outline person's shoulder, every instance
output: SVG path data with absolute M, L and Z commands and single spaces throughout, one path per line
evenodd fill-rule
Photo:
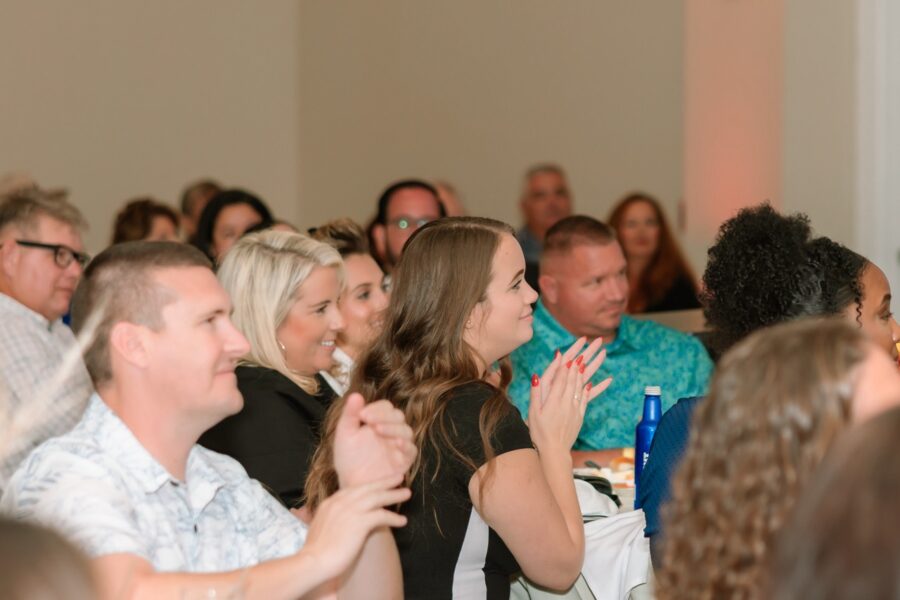
M 125 469 L 117 460 L 116 456 L 106 450 L 96 441 L 82 435 L 75 431 L 45 441 L 32 451 L 15 470 L 6 487 L 3 504 L 11 503 L 21 505 L 36 502 L 38 498 L 57 493 L 77 494 L 80 490 L 95 489 L 97 485 L 110 489 L 120 488 Z
M 239 461 L 225 454 L 214 451 L 200 445 L 195 445 L 191 451 L 213 472 L 227 484 L 234 486 L 250 485 L 252 481 L 246 470 Z
M 446 395 L 446 399 L 450 407 L 479 407 L 488 399 L 497 393 L 497 389 L 485 382 L 481 381 L 471 381 L 452 388 Z
M 700 349 L 705 353 L 704 347 L 697 337 L 674 329 L 651 320 L 637 319 L 623 314 L 622 323 L 627 329 L 629 337 L 643 347 L 651 345 L 657 346 L 661 345 Z
M 703 396 L 692 396 L 679 399 L 671 408 L 664 412 L 660 420 L 660 425 L 662 425 L 664 420 L 666 422 L 678 423 L 682 422 L 685 423 L 689 422 L 696 407 L 705 397 Z

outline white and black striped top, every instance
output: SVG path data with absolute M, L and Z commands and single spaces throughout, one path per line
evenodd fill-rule
M 409 520 L 406 527 L 394 530 L 402 562 L 406 599 L 509 599 L 510 577 L 520 571 L 518 564 L 500 537 L 486 525 L 472 505 L 467 486 L 475 471 L 447 448 L 438 453 L 427 442 L 422 450 L 422 468 L 412 486 L 413 496 L 401 509 Z M 457 447 L 470 457 L 477 467 L 486 462 L 479 430 L 479 417 L 483 403 L 494 393 L 493 388 L 481 383 L 463 385 L 452 392 L 442 421 Z M 492 447 L 496 455 L 532 446 L 528 430 L 515 408 L 510 405 L 508 413 L 501 420 L 492 439 Z

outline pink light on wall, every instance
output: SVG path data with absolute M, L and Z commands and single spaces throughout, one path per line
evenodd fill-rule
M 720 224 L 741 208 L 768 200 L 777 207 L 781 205 L 784 83 L 784 9 L 783 0 L 685 0 L 684 70 L 685 76 L 684 160 L 685 245 L 695 265 L 703 265 L 706 250 Z

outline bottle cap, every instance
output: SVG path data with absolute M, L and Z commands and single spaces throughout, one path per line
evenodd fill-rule
M 645 386 L 645 396 L 661 396 L 661 386 Z

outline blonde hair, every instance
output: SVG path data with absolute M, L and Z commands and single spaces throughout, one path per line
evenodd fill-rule
M 275 333 L 285 319 L 297 295 L 297 291 L 317 266 L 336 268 L 342 288 L 344 277 L 342 260 L 337 251 L 329 245 L 316 241 L 305 235 L 292 232 L 267 230 L 243 236 L 227 254 L 219 267 L 218 278 L 231 297 L 234 307 L 232 321 L 250 342 L 250 351 L 241 361 L 246 364 L 271 368 L 286 376 L 308 393 L 318 393 L 318 385 L 314 377 L 297 373 L 288 366 Z

